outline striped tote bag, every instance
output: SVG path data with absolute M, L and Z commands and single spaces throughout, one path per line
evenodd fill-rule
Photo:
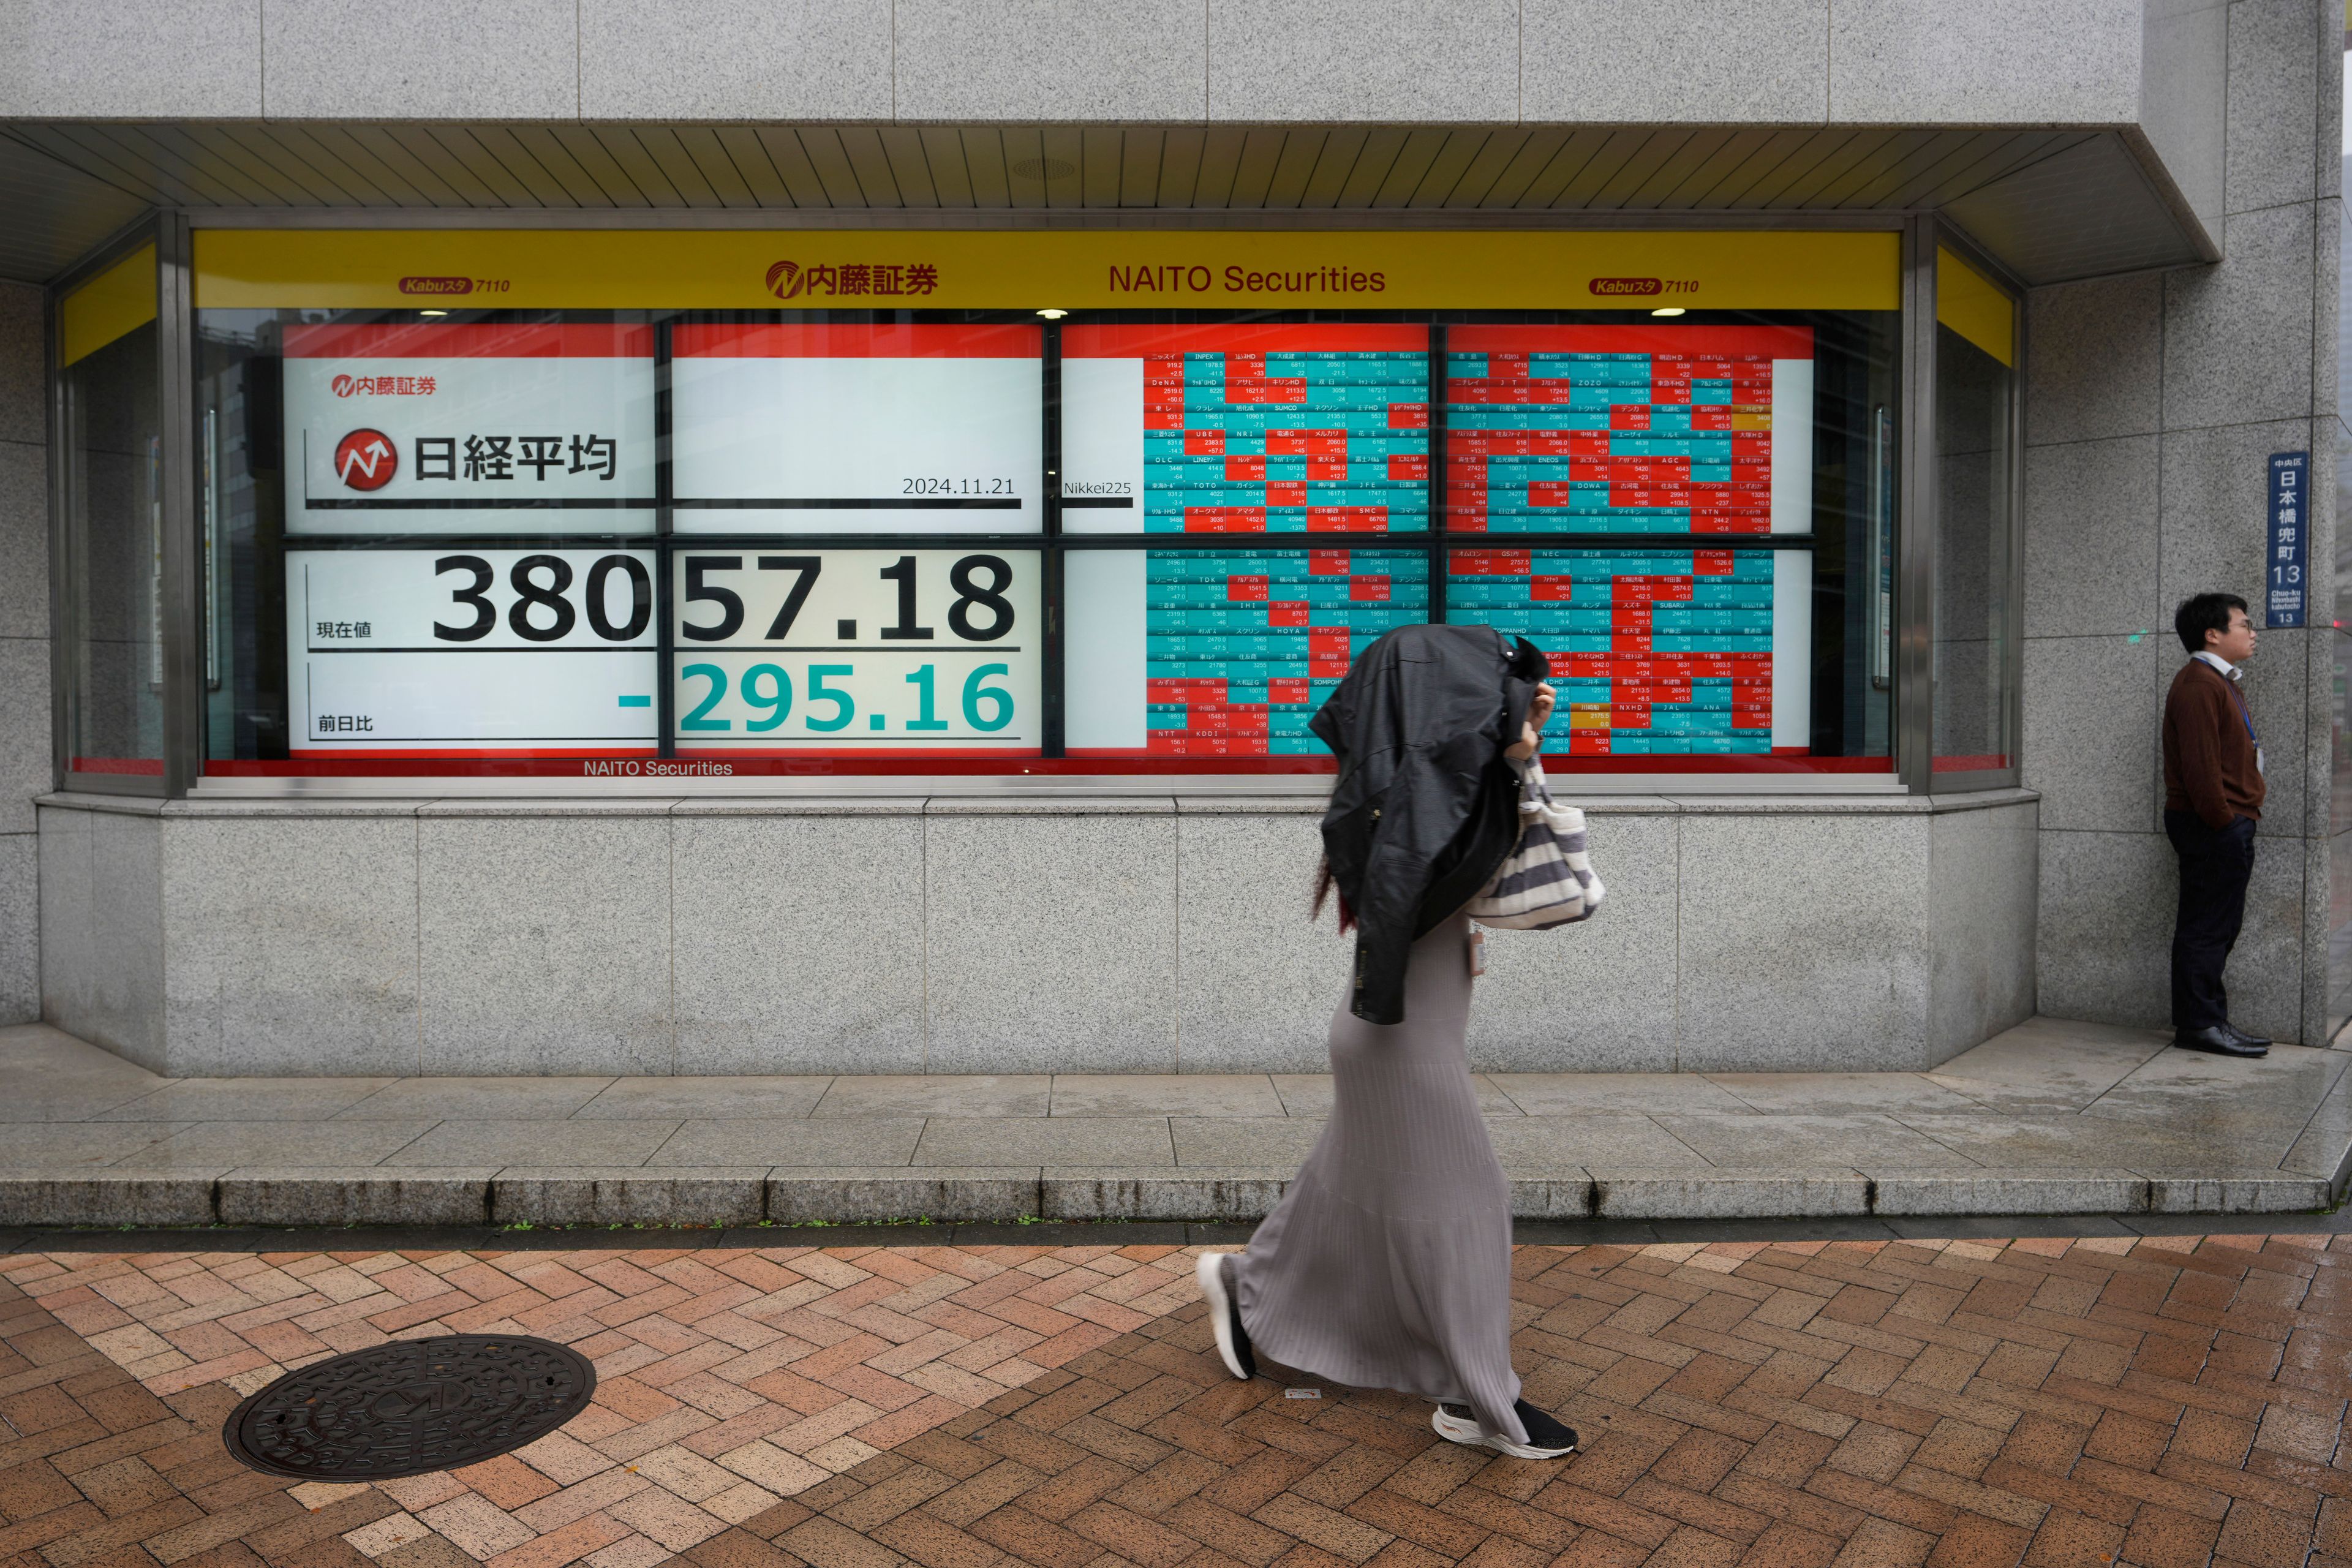
M 1466 908 L 1468 915 L 1483 926 L 1538 931 L 1573 922 L 1588 917 L 1601 903 L 1606 889 L 1591 865 L 1585 816 L 1580 809 L 1557 804 L 1550 796 L 1538 757 L 1521 763 L 1520 834 L 1517 843 L 1494 877 Z

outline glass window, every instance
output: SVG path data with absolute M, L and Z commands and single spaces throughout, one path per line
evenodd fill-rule
M 1514 246 L 1598 246 L 1578 310 L 1444 309 L 1465 278 L 1557 294 L 1579 291 L 1527 267 L 1463 270 L 1469 237 L 1381 236 L 1394 266 L 1353 268 L 1346 302 L 1259 307 L 1269 277 L 1320 289 L 1327 273 L 1242 270 L 1225 309 L 1129 302 L 1139 272 L 1054 286 L 1054 309 L 962 308 L 955 245 L 969 240 L 992 298 L 1099 237 L 1054 234 L 897 238 L 936 249 L 921 301 L 816 309 L 806 267 L 709 283 L 688 266 L 672 308 L 618 309 L 665 274 L 646 258 L 757 257 L 760 236 L 576 236 L 634 260 L 627 294 L 587 273 L 559 288 L 459 273 L 447 245 L 538 268 L 575 264 L 543 235 L 388 237 L 377 252 L 334 236 L 198 236 L 196 338 L 208 630 L 207 773 L 612 777 L 887 773 L 1318 773 L 1331 763 L 1306 723 L 1363 647 L 1391 626 L 1431 619 L 1493 625 L 1550 653 L 1565 701 L 1550 756 L 1562 772 L 1891 773 L 1895 237 L 1511 237 Z M 1856 309 L 1706 303 L 1711 285 L 1625 277 L 1682 253 L 1757 293 L 1853 295 Z M 1431 281 L 1409 310 L 1361 299 L 1424 268 Z M 1223 271 L 1175 268 L 1154 283 L 1213 292 Z
M 148 244 L 65 295 L 59 311 L 60 408 L 62 418 L 66 669 L 63 689 L 68 773 L 161 790 L 163 772 L 163 497 L 158 372 L 156 250 Z
M 2015 694 L 2012 686 L 2012 418 L 2015 306 L 2008 295 L 1952 251 L 1938 248 L 1937 269 L 1937 317 L 1935 395 L 1937 513 L 1933 646 L 1933 771 L 1938 774 L 1985 773 L 2011 768 Z

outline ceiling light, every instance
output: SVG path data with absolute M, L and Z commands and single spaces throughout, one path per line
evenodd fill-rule
M 1066 310 L 1055 308 L 1044 308 L 1035 312 L 1039 317 L 1048 321 L 1058 321 L 1064 319 L 1069 313 Z
M 430 309 L 419 310 L 420 317 L 430 318 L 436 318 L 446 317 L 448 313 L 446 310 Z
M 1650 313 L 1654 317 L 1668 318 L 1683 316 L 1685 308 L 1669 306 L 1653 310 Z

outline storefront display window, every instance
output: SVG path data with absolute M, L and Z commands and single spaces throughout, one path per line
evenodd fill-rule
M 1933 772 L 1938 775 L 1996 773 L 2011 766 L 2009 738 L 2014 726 L 2012 492 L 2016 313 L 2013 302 L 1981 272 L 1948 247 L 1937 249 L 1935 408 L 1937 512 L 1933 655 Z
M 206 601 L 220 689 L 207 707 L 207 776 L 1316 773 L 1332 763 L 1306 723 L 1364 647 L 1392 626 L 1430 619 L 1489 624 L 1546 649 L 1562 695 L 1550 765 L 1620 775 L 1894 773 L 1890 587 L 1899 249 L 1894 234 L 1155 235 L 1150 259 L 1103 235 L 383 234 L 199 231 L 195 238 L 197 401 L 217 563 Z M 1284 265 L 1339 243 L 1354 259 Z
M 62 574 L 66 588 L 62 679 L 67 773 L 96 787 L 161 790 L 163 781 L 165 685 L 163 460 L 159 395 L 157 248 L 146 243 L 65 294 L 58 314 L 59 411 L 63 456 L 60 483 Z

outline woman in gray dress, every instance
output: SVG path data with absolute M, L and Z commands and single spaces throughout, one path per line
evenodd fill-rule
M 1197 1268 L 1221 1355 L 1236 1378 L 1254 1375 L 1254 1348 L 1276 1362 L 1347 1385 L 1389 1387 L 1439 1402 L 1432 1425 L 1445 1438 L 1525 1458 L 1557 1458 L 1575 1451 L 1577 1434 L 1522 1400 L 1510 1361 L 1510 1222 L 1507 1184 L 1479 1114 L 1466 1058 L 1465 1036 L 1472 990 L 1468 919 L 1456 906 L 1412 942 L 1404 964 L 1402 1021 L 1367 1022 L 1360 966 L 1330 1026 L 1329 1054 L 1337 1097 L 1328 1123 L 1298 1175 L 1242 1254 L 1203 1254 Z M 1550 687 L 1537 685 L 1508 756 L 1532 756 L 1554 702 Z

